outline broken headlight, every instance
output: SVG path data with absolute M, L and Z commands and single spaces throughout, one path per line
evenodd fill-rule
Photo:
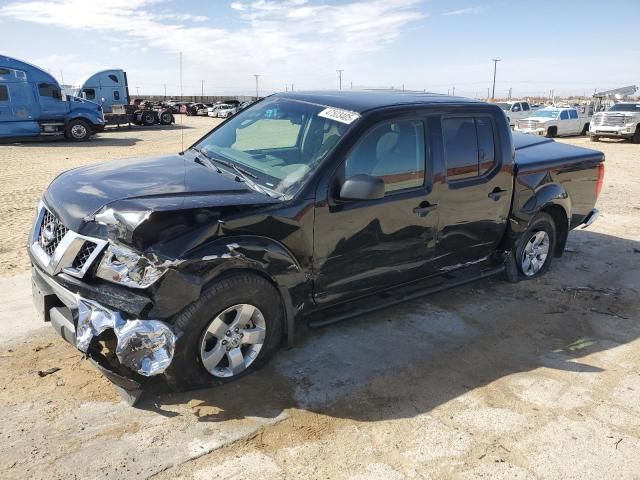
M 120 245 L 110 244 L 103 256 L 101 261 L 96 271 L 96 276 L 105 280 L 132 288 L 146 288 L 155 282 L 166 272 L 166 268 L 158 267 L 154 266 L 148 259 L 140 255 L 133 250 Z

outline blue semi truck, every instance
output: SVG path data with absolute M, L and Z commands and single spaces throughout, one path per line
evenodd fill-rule
M 0 141 L 19 140 L 32 138 L 65 137 L 69 140 L 78 142 L 87 140 L 95 133 L 104 129 L 105 122 L 102 107 L 97 103 L 66 94 L 54 77 L 45 71 L 31 64 L 9 57 L 0 55 Z
M 134 124 L 150 126 L 151 125 L 168 125 L 175 122 L 174 116 L 169 108 L 147 106 L 150 102 L 137 99 L 131 100 L 129 94 L 127 74 L 121 69 L 109 69 L 97 72 L 86 78 L 73 88 L 72 94 L 86 100 L 98 102 L 103 108 L 105 123 L 109 125 Z

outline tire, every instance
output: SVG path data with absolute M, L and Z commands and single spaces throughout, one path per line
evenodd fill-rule
M 527 280 L 539 277 L 548 271 L 552 262 L 557 242 L 557 228 L 553 219 L 548 213 L 540 212 L 532 219 L 528 228 L 519 238 L 514 249 L 510 252 L 505 261 L 505 279 L 513 283 L 523 280 Z M 545 250 L 543 241 L 536 246 L 536 242 L 546 237 L 546 253 L 542 255 Z
M 156 122 L 156 116 L 154 112 L 150 111 L 146 111 L 142 112 L 141 120 L 143 125 L 148 126 L 154 125 Z
M 229 382 L 242 377 L 263 366 L 275 353 L 279 347 L 282 335 L 283 313 L 280 295 L 274 286 L 259 275 L 239 272 L 230 274 L 216 281 L 204 290 L 200 298 L 184 310 L 175 321 L 175 328 L 184 333 L 176 343 L 174 358 L 165 375 L 170 385 L 177 390 L 204 388 Z M 228 324 L 223 326 L 223 331 L 238 318 L 237 311 L 232 310 L 241 305 L 258 309 L 250 318 L 251 328 L 241 328 L 240 333 L 232 332 L 232 338 L 222 333 L 219 338 L 209 332 L 220 329 L 212 327 L 221 318 Z M 202 355 L 222 350 L 223 349 L 241 350 L 245 364 L 248 360 L 250 364 L 237 373 L 232 373 L 232 354 L 227 350 L 217 364 L 210 365 L 216 373 L 210 373 L 205 366 Z M 244 332 L 248 336 L 256 333 L 260 324 L 264 327 L 262 343 L 257 354 L 254 348 L 256 344 L 245 344 L 243 339 L 237 337 Z M 225 337 L 228 346 L 223 347 Z M 241 345 L 236 348 L 230 344 L 238 345 L 238 341 Z
M 164 110 L 166 111 L 161 112 L 159 120 L 161 125 L 169 125 L 175 121 L 173 116 L 171 112 L 168 110 Z
M 75 119 L 68 123 L 65 129 L 65 136 L 68 140 L 76 142 L 80 142 L 87 141 L 92 134 L 92 130 L 90 125 L 87 121 L 79 119 Z
M 555 127 L 549 127 L 545 136 L 548 138 L 555 138 L 557 134 L 557 128 Z
M 600 138 L 596 135 L 590 135 L 590 141 L 595 142 L 599 142 Z
M 638 125 L 636 129 L 636 131 L 633 137 L 630 138 L 631 143 L 636 144 L 640 144 L 640 125 Z

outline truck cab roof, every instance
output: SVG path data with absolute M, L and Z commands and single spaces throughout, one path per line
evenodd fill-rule
M 433 93 L 390 90 L 374 90 L 368 91 L 338 90 L 336 91 L 312 91 L 279 93 L 272 96 L 290 99 L 304 101 L 321 105 L 353 111 L 358 113 L 362 113 L 372 110 L 388 107 L 404 105 L 419 105 L 452 103 L 461 104 L 479 104 L 484 102 L 476 100 Z

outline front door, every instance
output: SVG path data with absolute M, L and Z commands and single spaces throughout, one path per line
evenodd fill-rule
M 314 290 L 316 303 L 322 304 L 352 298 L 428 275 L 435 250 L 438 211 L 434 208 L 437 203 L 432 192 L 432 178 L 425 140 L 425 121 L 418 117 L 385 120 L 372 126 L 348 153 L 335 173 L 332 190 L 327 202 L 320 202 L 316 210 L 314 237 Z M 383 178 L 385 185 L 384 197 L 376 200 L 344 201 L 339 200 L 339 188 L 345 179 L 362 174 Z
M 490 115 L 489 114 L 445 116 L 442 120 L 446 174 L 446 187 L 441 194 L 440 203 L 440 238 L 438 244 L 438 260 L 441 267 L 446 269 L 483 259 L 492 253 L 503 236 L 509 214 L 512 191 L 512 173 L 510 168 L 503 168 L 503 164 L 510 165 L 509 159 L 502 157 L 503 149 L 495 147 L 500 145 L 496 121 L 502 120 Z

